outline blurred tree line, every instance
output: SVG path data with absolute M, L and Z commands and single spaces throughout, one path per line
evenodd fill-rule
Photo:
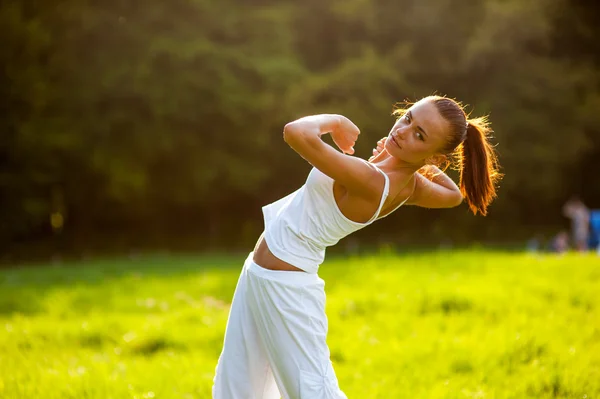
M 247 248 L 262 230 L 261 206 L 301 186 L 310 167 L 283 142 L 281 132 L 285 122 L 310 113 L 341 113 L 352 119 L 362 130 L 356 154 L 367 159 L 376 140 L 387 134 L 392 124 L 392 104 L 436 93 L 446 94 L 471 105 L 474 115 L 490 113 L 505 178 L 488 218 L 472 217 L 465 206 L 443 211 L 406 208 L 359 234 L 365 241 L 394 241 L 421 244 L 443 240 L 504 240 L 553 231 L 566 225 L 559 208 L 571 194 L 579 194 L 591 207 L 600 207 L 600 186 L 597 175 L 600 153 L 600 43 L 599 5 L 581 0 L 484 0 L 472 2 L 399 0 L 171 0 L 167 2 L 128 0 L 42 2 L 38 0 L 4 0 L 0 5 L 0 158 L 0 240 L 3 251 L 35 242 L 59 242 L 63 249 L 88 248 L 105 243 L 170 246 L 192 236 L 191 248 Z

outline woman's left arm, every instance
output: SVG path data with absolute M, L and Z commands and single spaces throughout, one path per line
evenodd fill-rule
M 448 208 L 455 207 L 461 204 L 463 199 L 460 190 L 453 180 L 437 167 L 432 165 L 426 165 L 421 169 L 422 173 L 418 172 L 414 174 L 416 180 L 414 190 L 406 202 L 406 205 L 412 205 L 429 208 Z M 387 158 L 389 155 L 385 149 L 384 144 L 386 136 L 377 142 L 376 148 L 373 149 L 373 155 L 368 161 L 378 161 Z
M 441 170 L 433 165 L 428 165 L 426 173 L 427 177 L 420 173 L 415 173 L 416 182 L 414 192 L 405 204 L 412 205 L 428 208 L 448 208 L 455 207 L 461 204 L 463 199 L 461 192 L 456 183 Z

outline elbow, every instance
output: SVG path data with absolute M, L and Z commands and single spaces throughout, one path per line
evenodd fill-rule
M 304 121 L 298 120 L 296 121 L 290 122 L 285 125 L 283 131 L 283 137 L 285 142 L 291 147 L 296 150 L 308 146 L 313 146 L 319 140 L 318 127 Z
M 444 206 L 446 208 L 452 208 L 457 207 L 462 203 L 464 198 L 463 197 L 460 191 L 456 190 L 454 190 L 445 197 Z
M 455 196 L 454 196 L 450 205 L 451 209 L 453 207 L 457 207 L 462 204 L 464 198 L 463 197 L 459 190 Z
M 298 125 L 297 121 L 293 121 L 295 122 L 290 122 L 285 125 L 283 131 L 283 138 L 286 143 L 290 145 L 301 135 L 301 130 Z

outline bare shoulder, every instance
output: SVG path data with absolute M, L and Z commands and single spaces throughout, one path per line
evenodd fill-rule
M 343 166 L 346 174 L 350 174 L 353 178 L 338 179 L 334 179 L 338 185 L 342 187 L 351 195 L 369 199 L 374 198 L 379 198 L 384 187 L 385 183 L 385 178 L 382 173 L 372 164 L 360 158 L 344 155 L 346 159 Z

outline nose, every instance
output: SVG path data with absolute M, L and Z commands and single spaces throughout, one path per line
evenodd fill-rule
M 398 138 L 404 139 L 406 134 L 408 130 L 408 128 L 404 126 L 401 126 L 396 129 L 396 134 Z

